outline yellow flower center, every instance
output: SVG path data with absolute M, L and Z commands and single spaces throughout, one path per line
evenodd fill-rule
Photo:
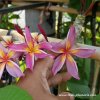
M 35 43 L 33 47 L 33 45 L 29 45 L 26 49 L 27 52 L 30 53 L 40 53 L 40 49 L 39 51 L 40 46 L 36 44 Z
M 3 61 L 6 62 L 9 60 L 9 57 L 6 53 L 3 57 Z

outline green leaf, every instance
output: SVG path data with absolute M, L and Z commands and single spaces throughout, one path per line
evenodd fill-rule
M 14 29 L 14 24 L 10 22 L 8 22 L 8 29 Z
M 5 88 L 0 88 L 0 100 L 34 100 L 32 98 L 26 91 L 22 90 L 16 86 L 12 85 L 11 86 L 3 87 Z
M 100 100 L 100 94 L 96 96 L 94 96 L 92 100 Z
M 89 83 L 90 76 L 90 72 L 91 60 L 89 59 L 83 59 L 85 60 L 84 64 L 85 62 L 85 70 L 86 78 L 88 81 Z
M 100 17 L 96 17 L 96 19 L 99 23 L 100 21 Z
M 7 23 L 6 25 L 3 21 L 0 25 L 0 28 L 3 29 L 7 29 Z
M 8 20 L 8 16 L 6 15 L 5 14 L 2 18 L 3 23 L 4 22 L 7 22 Z
M 19 19 L 20 18 L 19 15 L 15 14 L 12 15 L 8 18 L 11 19 Z
M 89 96 L 86 96 L 90 94 L 90 88 L 86 85 L 79 84 L 68 82 L 67 85 L 68 90 L 72 92 L 73 95 L 74 93 L 75 97 L 82 98 L 89 98 Z
M 78 12 L 81 8 L 81 2 L 80 1 L 82 0 L 70 0 L 70 2 L 69 6 L 73 8 L 78 10 Z M 93 0 L 86 0 L 86 8 L 85 6 L 86 10 L 85 8 L 86 11 L 88 7 L 89 8 L 90 5 L 92 1 Z M 78 4 L 77 5 L 77 3 L 78 3 Z
M 81 0 L 70 0 L 69 6 L 78 10 L 81 8 L 80 1 Z M 78 6 L 77 4 L 78 2 Z

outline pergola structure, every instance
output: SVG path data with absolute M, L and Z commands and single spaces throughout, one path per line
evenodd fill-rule
M 7 2 L 7 1 L 17 6 L 15 7 L 17 8 L 8 8 L 8 10 L 6 9 L 0 9 L 0 13 L 3 13 L 15 11 L 25 9 L 30 9 L 34 8 L 40 10 L 46 9 L 45 8 L 45 6 L 48 5 L 49 2 L 59 4 L 57 3 L 61 4 L 65 4 L 69 5 L 70 1 L 71 0 L 2 0 L 6 2 Z M 49 8 L 50 11 L 54 11 L 65 12 L 73 14 L 78 14 L 79 13 L 77 9 L 66 7 L 68 8 L 65 7 L 53 5 L 52 4 Z M 100 16 L 100 11 L 98 11 L 100 10 L 96 11 L 96 15 L 99 16 Z M 100 1 L 96 1 L 98 2 L 97 6 L 100 7 Z M 90 15 L 93 13 L 91 12 L 88 14 Z

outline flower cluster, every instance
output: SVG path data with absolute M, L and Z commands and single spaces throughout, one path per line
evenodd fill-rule
M 76 31 L 74 25 L 70 27 L 67 37 L 63 42 L 55 43 L 49 43 L 47 40 L 47 36 L 46 38 L 45 34 L 41 35 L 42 34 L 37 34 L 33 36 L 32 35 L 28 27 L 25 27 L 25 32 L 24 32 L 17 26 L 15 27 L 19 33 L 23 36 L 25 41 L 22 43 L 14 43 L 13 40 L 10 40 L 8 41 L 4 39 L 3 43 L 0 43 L 0 77 L 1 79 L 4 70 L 6 67 L 6 69 L 10 75 L 12 75 L 14 77 L 20 77 L 24 75 L 20 68 L 18 61 L 21 55 L 25 60 L 26 66 L 27 69 L 34 70 L 35 61 L 38 59 L 40 59 L 44 58 L 48 56 L 52 57 L 53 55 L 50 54 L 45 51 L 51 51 L 59 55 L 53 60 L 55 60 L 54 64 L 52 68 L 52 71 L 54 75 L 61 70 L 66 61 L 66 64 L 67 70 L 70 75 L 77 79 L 79 79 L 78 71 L 76 62 L 74 60 L 72 56 L 74 55 L 81 58 L 87 58 L 91 56 L 95 51 L 87 48 L 74 48 L 75 41 L 76 35 Z M 44 32 L 42 28 L 39 25 L 40 31 Z M 41 38 L 42 37 L 42 40 Z

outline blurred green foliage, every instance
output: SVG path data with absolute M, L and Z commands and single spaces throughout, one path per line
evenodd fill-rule
M 0 15 L 2 16 L 0 20 L 0 28 L 3 29 L 9 29 L 7 30 L 11 29 L 14 29 L 14 24 L 12 22 L 13 19 L 19 19 L 20 18 L 19 15 L 12 13 L 7 13 L 9 14 Z

